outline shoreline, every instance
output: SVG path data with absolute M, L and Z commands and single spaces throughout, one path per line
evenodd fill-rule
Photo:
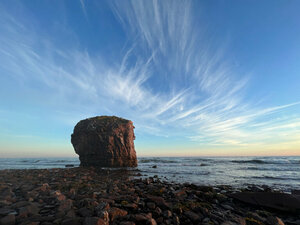
M 210 186 L 196 185 L 188 183 L 180 183 L 168 182 L 157 177 L 141 178 L 139 172 L 134 170 L 108 170 L 91 168 L 73 167 L 75 168 L 43 169 L 18 169 L 0 170 L 0 224 L 21 224 L 40 225 L 61 224 L 65 225 L 72 224 L 121 224 L 125 225 L 142 224 L 210 224 L 222 225 L 241 224 L 292 224 L 300 224 L 300 209 L 297 204 L 300 203 L 300 195 L 297 191 L 292 195 L 276 191 L 268 187 L 255 186 L 239 190 L 227 185 Z M 250 192 L 252 198 L 256 196 L 265 201 L 259 203 L 246 201 Z M 281 199 L 282 204 L 280 208 L 277 202 L 273 202 L 274 196 Z

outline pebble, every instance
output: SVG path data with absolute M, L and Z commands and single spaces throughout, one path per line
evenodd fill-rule
M 261 225 L 261 223 L 270 225 L 299 224 L 300 218 L 299 214 L 282 213 L 259 208 L 236 201 L 230 197 L 230 193 L 239 192 L 228 186 L 211 187 L 207 186 L 198 186 L 190 183 L 182 184 L 170 183 L 161 180 L 156 176 L 143 179 L 137 175 L 133 180 L 130 174 L 135 172 L 125 171 L 110 171 L 81 168 L 67 168 L 69 169 L 29 170 L 6 170 L 0 171 L 0 224 L 43 225 L 57 224 L 70 225 L 98 225 L 119 224 L 123 225 L 156 224 L 173 224 L 177 225 L 200 224 L 231 225 L 235 224 L 246 225 Z M 267 190 L 268 193 L 274 191 L 270 188 L 249 186 L 248 190 L 263 192 Z

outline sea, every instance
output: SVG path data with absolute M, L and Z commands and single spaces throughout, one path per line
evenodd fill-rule
M 138 166 L 134 171 L 145 177 L 157 177 L 170 182 L 185 183 L 192 183 L 200 185 L 229 185 L 235 188 L 243 188 L 254 185 L 259 186 L 267 185 L 273 189 L 277 189 L 288 192 L 292 190 L 300 190 L 300 156 L 295 156 L 291 157 L 138 157 Z M 0 169 L 38 169 L 65 168 L 66 165 L 74 165 L 76 168 L 80 163 L 78 158 L 0 158 Z

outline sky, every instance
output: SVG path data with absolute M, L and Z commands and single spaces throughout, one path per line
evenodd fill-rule
M 70 136 L 77 122 L 86 118 L 99 115 L 113 115 L 132 120 L 135 126 L 135 145 L 138 156 L 223 156 L 300 155 L 300 0 L 247 0 L 243 1 L 233 0 L 200 1 L 182 0 L 124 0 L 120 1 L 72 0 L 32 0 L 28 1 L 2 0 L 0 4 L 0 157 L 51 157 L 76 156 L 70 141 Z

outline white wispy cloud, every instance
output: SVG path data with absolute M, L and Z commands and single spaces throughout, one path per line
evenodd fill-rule
M 0 14 L 1 27 L 0 66 L 2 73 L 23 84 L 25 88 L 46 98 L 50 106 L 59 112 L 60 116 L 69 122 L 75 122 L 85 116 L 91 116 L 97 114 L 114 114 L 134 120 L 137 131 L 164 136 L 180 135 L 200 143 L 208 143 L 212 145 L 242 145 L 254 143 L 261 143 L 275 136 L 281 136 L 282 142 L 292 135 L 297 136 L 300 132 L 300 125 L 298 120 L 293 117 L 286 119 L 272 119 L 271 115 L 276 115 L 288 108 L 299 104 L 299 102 L 266 108 L 255 106 L 243 98 L 244 91 L 252 77 L 236 74 L 230 62 L 226 57 L 226 48 L 222 45 L 212 47 L 206 38 L 205 28 L 196 30 L 194 26 L 202 26 L 204 23 L 196 23 L 197 18 L 191 1 L 146 1 L 134 0 L 130 1 L 115 1 L 110 3 L 113 11 L 127 33 L 127 38 L 134 41 L 120 58 L 115 60 L 115 64 L 109 64 L 105 57 L 105 52 L 99 52 L 97 57 L 88 52 L 77 48 L 66 50 L 60 48 L 47 39 L 47 46 L 38 40 L 48 38 L 42 36 L 7 14 Z M 83 11 L 87 17 L 86 2 L 80 0 Z

